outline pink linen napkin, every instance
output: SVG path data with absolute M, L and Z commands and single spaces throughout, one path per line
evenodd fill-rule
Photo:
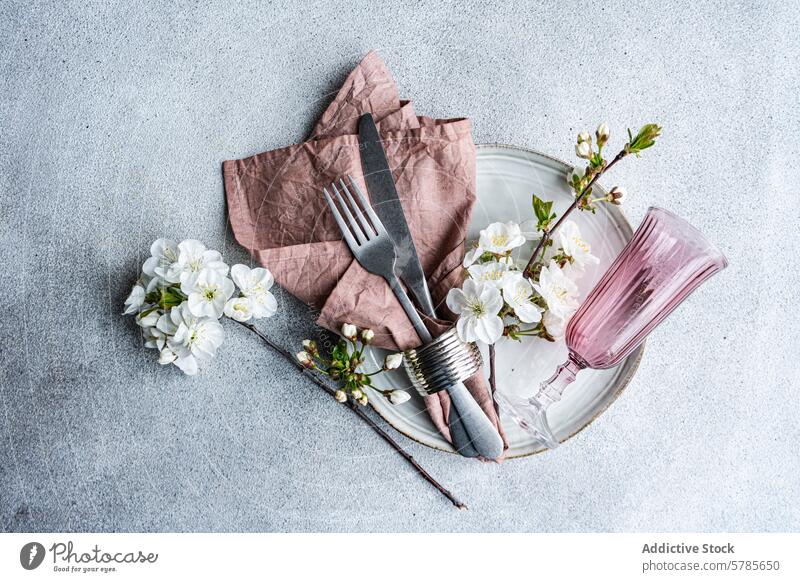
M 376 52 L 370 52 L 348 77 L 334 100 L 323 114 L 307 142 L 223 163 L 224 182 L 232 227 L 237 241 L 250 251 L 259 263 L 269 268 L 280 285 L 318 312 L 317 324 L 336 332 L 344 321 L 375 330 L 375 345 L 396 351 L 420 345 L 420 341 L 385 280 L 365 271 L 353 258 L 322 196 L 322 189 L 340 177 L 350 174 L 366 194 L 358 146 L 357 125 L 359 115 L 370 111 L 376 120 L 406 217 L 439 315 L 445 319 L 430 323 L 434 337 L 451 326 L 452 315 L 443 303 L 449 289 L 461 283 L 466 230 L 475 200 L 475 148 L 468 119 L 439 120 L 416 115 L 410 101 L 400 101 L 394 79 Z M 482 373 L 476 373 L 465 384 L 505 440 Z M 451 442 L 448 426 L 449 399 L 445 392 L 426 397 L 426 408 L 441 434 Z

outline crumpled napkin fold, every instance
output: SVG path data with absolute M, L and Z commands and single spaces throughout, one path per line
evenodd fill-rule
M 475 199 L 475 151 L 469 119 L 440 120 L 416 115 L 410 101 L 401 101 L 393 78 L 378 53 L 370 52 L 348 77 L 306 142 L 223 163 L 224 183 L 232 227 L 237 241 L 250 251 L 258 262 L 271 270 L 279 284 L 318 312 L 317 324 L 336 332 L 344 321 L 374 330 L 376 346 L 402 351 L 421 343 L 393 293 L 383 279 L 367 272 L 353 258 L 322 196 L 322 189 L 342 176 L 350 175 L 367 194 L 359 153 L 357 127 L 359 115 L 370 111 L 376 120 L 408 224 L 440 318 L 453 318 L 443 302 L 449 289 L 461 282 L 466 231 Z M 424 400 L 431 419 L 445 438 L 451 442 L 448 426 L 449 397 L 443 391 Z M 482 372 L 464 382 L 478 403 L 504 437 Z M 453 323 L 444 319 L 430 322 L 434 338 Z

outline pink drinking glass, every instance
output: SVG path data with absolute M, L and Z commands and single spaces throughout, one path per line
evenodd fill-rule
M 727 259 L 697 229 L 667 210 L 651 207 L 642 223 L 624 249 L 590 293 L 568 324 L 565 335 L 569 353 L 567 361 L 560 365 L 552 377 L 542 383 L 536 395 L 529 399 L 517 398 L 497 391 L 495 397 L 501 409 L 512 417 L 521 427 L 535 436 L 549 449 L 559 445 L 548 424 L 546 409 L 561 398 L 566 387 L 574 381 L 578 372 L 583 368 L 606 369 L 616 366 L 635 349 L 654 328 L 660 323 L 695 289 L 704 281 L 727 266 Z

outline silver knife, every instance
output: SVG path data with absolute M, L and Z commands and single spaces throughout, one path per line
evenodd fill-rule
M 412 295 L 419 309 L 429 317 L 434 317 L 435 310 L 425 277 L 396 189 L 395 184 L 375 122 L 370 113 L 365 113 L 359 119 L 359 146 L 364 177 L 374 208 L 394 242 L 397 249 L 396 271 Z
M 427 284 L 396 189 L 395 184 L 375 122 L 371 114 L 365 113 L 359 119 L 359 145 L 364 177 L 374 209 L 397 247 L 397 261 L 395 267 L 399 277 L 411 293 L 419 309 L 428 317 L 436 318 L 435 308 Z M 449 416 L 451 435 L 457 450 L 464 456 L 472 457 L 480 454 L 488 458 L 497 458 L 502 451 L 502 440 L 483 412 L 463 385 L 459 384 L 448 390 L 452 404 Z M 472 424 L 472 436 L 464 421 Z

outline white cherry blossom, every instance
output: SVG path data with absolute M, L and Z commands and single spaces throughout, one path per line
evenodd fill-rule
M 559 228 L 557 233 L 561 247 L 565 254 L 571 257 L 575 263 L 580 267 L 584 267 L 589 264 L 599 264 L 599 259 L 591 253 L 591 246 L 581 235 L 579 228 L 575 222 L 571 221 L 567 221 Z
M 509 221 L 505 223 L 498 222 L 490 224 L 488 227 L 480 232 L 479 243 L 479 247 L 486 251 L 497 254 L 503 254 L 524 244 L 526 240 L 521 231 L 520 227 L 517 223 Z
M 171 275 L 170 272 L 174 264 L 178 261 L 179 253 L 178 245 L 172 239 L 160 238 L 153 242 L 150 249 L 151 255 L 144 263 L 142 269 L 145 274 L 153 278 L 159 277 L 169 282 L 175 283 L 179 281 L 179 274 L 177 271 Z
M 502 335 L 504 324 L 498 314 L 504 304 L 499 290 L 492 284 L 480 283 L 468 278 L 461 289 L 456 288 L 449 291 L 446 302 L 449 309 L 459 317 L 456 327 L 459 337 L 464 341 L 469 342 L 479 340 L 489 344 L 496 342 Z
M 576 180 L 582 180 L 585 174 L 585 168 L 580 167 L 576 167 L 571 169 L 567 173 L 567 182 L 569 186 L 574 186 Z
M 516 272 L 507 277 L 502 289 L 504 300 L 514 311 L 519 320 L 525 323 L 537 323 L 542 319 L 541 310 L 536 304 L 531 301 L 534 290 L 532 285 L 529 280 L 522 275 L 522 273 Z
M 502 287 L 507 277 L 511 274 L 509 261 L 504 260 L 502 261 L 492 261 L 480 264 L 474 264 L 467 268 L 470 278 L 479 283 L 487 283 L 492 285 L 499 289 Z
M 181 242 L 178 246 L 178 260 L 168 268 L 166 277 L 168 281 L 184 283 L 191 276 L 205 270 L 213 271 L 221 277 L 225 277 L 228 273 L 228 267 L 222 260 L 222 255 L 217 251 L 206 249 L 205 245 L 199 241 L 193 239 L 189 239 Z
M 569 317 L 578 308 L 578 288 L 574 281 L 568 277 L 555 261 L 552 261 L 541 269 L 538 283 L 533 285 L 534 289 L 545 299 L 548 310 L 555 316 L 561 318 Z
M 254 301 L 252 297 L 240 296 L 228 300 L 224 308 L 224 315 L 237 321 L 244 322 L 248 321 L 253 318 L 253 307 Z
M 218 318 L 222 316 L 226 303 L 233 293 L 235 289 L 233 282 L 225 276 L 220 276 L 217 270 L 205 269 L 197 273 L 191 274 L 181 285 L 181 291 L 188 296 L 187 302 L 188 308 L 195 317 L 211 317 Z
M 195 375 L 199 368 L 199 363 L 210 359 L 214 357 L 224 338 L 224 332 L 221 324 L 213 318 L 205 317 L 198 317 L 192 314 L 187 303 L 172 309 L 170 313 L 172 322 L 176 327 L 175 335 L 167 340 L 167 346 L 176 356 L 173 363 L 188 375 Z
M 252 269 L 242 264 L 236 264 L 231 269 L 231 277 L 240 290 L 242 295 L 251 299 L 250 307 L 254 319 L 273 316 L 277 311 L 277 302 L 270 290 L 274 283 L 274 278 L 269 270 L 261 267 Z

